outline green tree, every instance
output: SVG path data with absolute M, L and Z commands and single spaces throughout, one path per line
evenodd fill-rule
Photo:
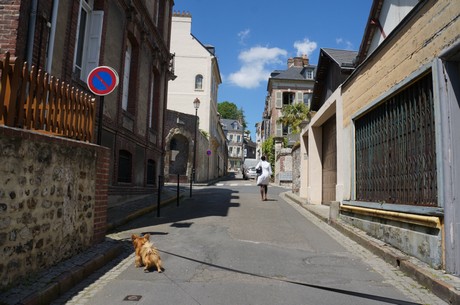
M 272 168 L 272 172 L 274 172 L 275 156 L 275 144 L 274 140 L 272 136 L 271 136 L 265 140 L 262 144 L 262 154 L 266 156 L 268 162 L 271 164 Z
M 240 115 L 240 113 L 237 107 L 234 103 L 227 101 L 223 101 L 225 102 L 218 103 L 218 111 L 223 119 L 239 119 Z
M 246 119 L 245 121 L 244 111 L 242 108 L 238 109 L 238 107 L 234 103 L 227 101 L 223 101 L 225 102 L 218 103 L 218 111 L 221 116 L 221 118 L 226 119 L 232 119 L 241 121 L 242 120 L 243 127 L 246 128 L 247 126 Z
M 291 127 L 292 133 L 300 133 L 300 124 L 308 118 L 309 108 L 303 103 L 294 103 L 296 104 L 287 105 L 283 106 L 282 112 L 282 116 L 276 121 L 283 124 L 283 126 L 287 126 Z

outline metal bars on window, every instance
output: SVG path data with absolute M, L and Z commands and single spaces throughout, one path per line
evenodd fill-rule
M 437 206 L 437 185 L 435 139 L 434 111 L 432 75 L 429 73 L 369 112 L 355 120 L 356 140 L 356 200 L 372 202 L 427 206 Z

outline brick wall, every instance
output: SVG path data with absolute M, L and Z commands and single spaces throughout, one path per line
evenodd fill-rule
M 12 283 L 49 267 L 86 249 L 104 238 L 106 225 L 107 190 L 109 155 L 108 149 L 94 145 L 2 126 L 0 130 L 0 211 L 0 284 L 3 288 Z
M 14 1 L 8 1 L 10 3 L 0 4 L 0 9 L 2 18 L 0 18 L 0 56 L 3 56 L 8 50 L 12 55 L 17 56 L 16 49 L 16 42 L 18 34 L 19 26 L 19 17 L 21 0 L 16 0 Z

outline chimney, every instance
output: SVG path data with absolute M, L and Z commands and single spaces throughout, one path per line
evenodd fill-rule
M 303 54 L 302 56 L 303 66 L 309 66 L 309 59 L 306 54 Z
M 294 64 L 294 59 L 293 58 L 289 58 L 287 63 L 287 67 L 289 68 L 293 66 Z
M 295 57 L 294 60 L 294 66 L 297 67 L 303 67 L 303 61 L 302 57 Z

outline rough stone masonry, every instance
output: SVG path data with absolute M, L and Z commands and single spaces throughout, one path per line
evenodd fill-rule
M 3 289 L 15 281 L 33 274 L 82 251 L 91 245 L 94 229 L 96 181 L 96 151 L 89 145 L 55 137 L 33 136 L 28 137 L 18 136 L 6 136 L 0 132 L 0 281 Z

